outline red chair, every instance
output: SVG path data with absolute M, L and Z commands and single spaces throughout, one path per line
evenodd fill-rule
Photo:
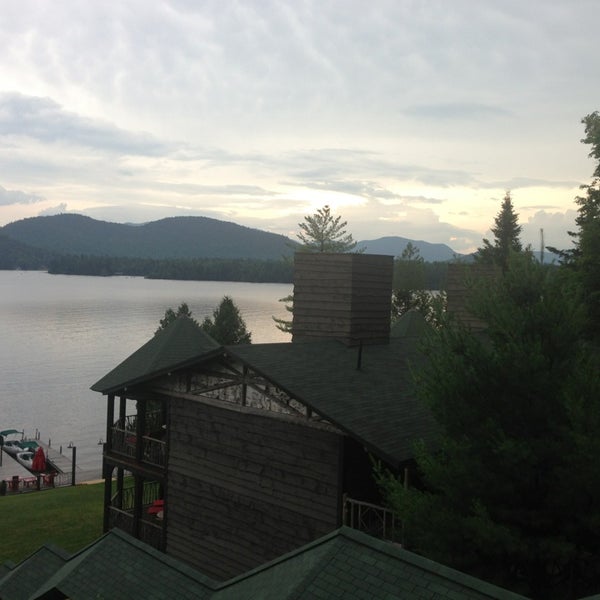
M 164 502 L 163 498 L 158 500 L 154 501 L 150 507 L 148 508 L 147 513 L 153 515 L 157 515 L 163 511 L 164 509 Z

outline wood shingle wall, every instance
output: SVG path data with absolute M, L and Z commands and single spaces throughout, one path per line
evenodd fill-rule
M 446 286 L 447 300 L 447 308 L 448 312 L 453 314 L 457 319 L 473 330 L 482 330 L 486 328 L 486 323 L 476 317 L 468 310 L 469 292 L 470 287 L 483 280 L 491 280 L 500 275 L 498 268 L 492 265 L 451 263 L 448 266 Z
M 359 254 L 297 253 L 295 257 L 294 282 L 293 342 L 314 339 L 335 338 L 349 345 L 387 343 L 389 338 L 393 268 L 393 256 Z
M 227 579 L 277 557 L 340 526 L 340 469 L 341 435 L 325 429 L 296 423 L 287 417 L 240 406 L 221 406 L 217 401 L 176 398 L 171 400 L 170 439 L 168 474 L 168 507 L 167 552 L 217 579 Z

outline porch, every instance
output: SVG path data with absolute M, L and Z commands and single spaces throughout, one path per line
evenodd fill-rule
M 402 527 L 401 523 L 392 510 L 369 502 L 361 501 L 351 498 L 344 494 L 343 499 L 343 525 L 356 529 L 377 538 L 399 544 L 403 543 Z
M 151 466 L 163 468 L 166 466 L 166 426 L 163 422 L 161 410 L 145 415 L 143 427 L 139 427 L 138 414 L 128 415 L 116 421 L 110 429 L 109 448 L 111 453 L 117 454 L 137 462 L 144 463 Z M 140 429 L 145 432 L 139 437 Z M 141 444 L 137 442 L 141 438 Z
M 161 485 L 157 482 L 144 482 L 142 490 L 141 505 L 137 508 L 135 502 L 135 486 L 125 487 L 121 490 L 117 490 L 113 495 L 108 510 L 108 530 L 116 527 L 159 550 L 164 551 L 165 528 L 164 523 L 164 505 L 161 495 Z M 161 510 L 156 510 L 159 503 Z

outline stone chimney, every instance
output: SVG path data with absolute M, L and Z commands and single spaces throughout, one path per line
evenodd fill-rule
M 318 339 L 335 338 L 349 345 L 389 343 L 393 267 L 393 257 L 380 255 L 320 253 L 295 253 L 292 337 L 292 342 Z

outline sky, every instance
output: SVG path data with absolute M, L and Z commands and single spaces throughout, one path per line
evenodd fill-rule
M 0 19 L 0 225 L 28 217 L 73 212 L 108 221 L 140 223 L 171 216 L 207 216 L 296 238 L 299 221 L 326 205 L 345 221 L 356 241 L 395 235 L 449 245 L 456 252 L 472 252 L 487 238 L 508 189 L 523 229 L 521 240 L 539 250 L 542 229 L 545 245 L 570 248 L 580 184 L 590 183 L 595 165 L 583 143 L 582 117 L 600 108 L 600 3 L 596 0 L 151 0 L 52 0 L 1 0 Z

